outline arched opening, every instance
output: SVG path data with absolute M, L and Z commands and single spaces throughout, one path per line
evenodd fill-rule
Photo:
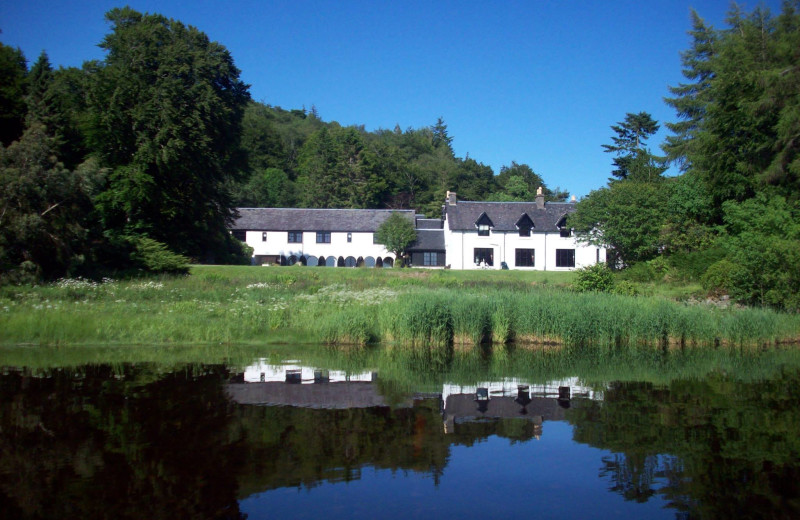
M 344 267 L 345 265 L 345 260 L 344 258 L 340 256 L 337 261 L 337 267 Z
M 348 267 L 356 267 L 357 263 L 356 259 L 352 256 L 348 256 L 345 260 L 345 266 Z
M 394 261 L 391 257 L 386 257 L 383 259 L 383 263 L 384 267 L 393 267 Z
M 367 256 L 365 260 L 365 266 L 369 268 L 374 268 L 376 263 L 376 262 L 374 258 L 370 256 Z
M 320 267 L 324 267 L 328 264 L 326 264 L 326 259 L 324 256 L 320 256 L 317 262 L 317 265 Z
M 296 264 L 298 260 L 298 258 L 294 255 L 290 255 L 286 261 L 286 265 L 291 266 Z
M 383 263 L 382 258 L 378 257 L 375 262 L 375 267 L 377 268 L 381 268 L 383 267 Z
M 318 261 L 316 257 L 313 256 L 309 256 L 309 257 L 305 259 L 305 263 L 304 265 L 310 266 L 312 267 L 317 266 Z
M 363 267 L 365 262 L 363 257 L 359 257 L 356 261 L 356 267 Z
M 326 260 L 326 266 L 329 267 L 335 267 L 336 265 L 336 258 L 333 256 L 328 256 Z

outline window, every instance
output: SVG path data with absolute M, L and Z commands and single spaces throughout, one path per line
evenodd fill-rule
M 519 230 L 519 236 L 522 237 L 530 237 L 531 233 L 531 228 L 529 227 L 520 227 Z
M 303 234 L 302 231 L 289 231 L 288 234 L 288 242 L 291 243 L 302 243 L 302 238 Z
M 352 242 L 352 234 L 353 233 L 349 232 L 347 234 L 347 242 L 350 243 Z
M 490 228 L 488 224 L 480 224 L 478 227 L 478 236 L 489 236 L 490 232 Z
M 535 249 L 515 249 L 515 266 L 520 267 L 535 267 Z
M 267 232 L 262 232 L 262 242 L 266 242 L 267 240 Z
M 316 243 L 331 243 L 331 233 L 329 232 L 317 232 L 316 235 Z
M 493 266 L 493 248 L 474 248 L 474 264 L 479 265 Z
M 438 252 L 423 252 L 423 266 L 438 266 Z
M 556 267 L 575 267 L 575 249 L 556 249 Z

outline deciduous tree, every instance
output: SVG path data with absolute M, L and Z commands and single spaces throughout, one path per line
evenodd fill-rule
M 106 228 L 122 233 L 145 234 L 168 245 L 176 251 L 199 258 L 227 249 L 225 227 L 232 214 L 232 203 L 224 183 L 238 168 L 233 162 L 237 155 L 243 112 L 249 98 L 247 85 L 243 83 L 228 51 L 195 28 L 159 15 L 141 14 L 127 7 L 112 10 L 106 16 L 113 29 L 100 46 L 107 51 L 106 59 L 96 73 L 89 93 L 92 118 L 91 145 L 112 169 L 107 188 L 97 199 Z
M 395 265 L 402 266 L 402 259 L 404 258 L 406 250 L 416 241 L 417 236 L 413 224 L 410 220 L 399 213 L 392 213 L 379 227 L 375 234 L 375 239 L 377 243 L 383 244 L 386 249 L 394 254 L 398 261 Z

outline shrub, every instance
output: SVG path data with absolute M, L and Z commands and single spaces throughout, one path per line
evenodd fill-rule
M 603 292 L 608 292 L 613 288 L 614 284 L 613 272 L 604 264 L 596 264 L 576 270 L 577 276 L 573 286 L 578 292 L 586 292 L 590 291 Z
M 184 274 L 188 273 L 189 267 L 189 260 L 185 257 L 169 250 L 166 245 L 162 243 L 147 237 L 137 237 L 132 239 L 135 249 L 131 255 L 131 259 L 141 268 L 154 273 L 161 273 Z
M 701 282 L 703 289 L 713 296 L 719 296 L 724 294 L 728 294 L 733 286 L 733 280 L 740 268 L 727 259 L 723 259 L 712 264 L 701 278 Z
M 655 281 L 658 276 L 656 269 L 647 262 L 639 262 L 628 267 L 621 272 L 620 277 L 624 280 L 640 283 L 646 283 Z
M 614 294 L 625 296 L 637 296 L 640 294 L 639 290 L 635 284 L 630 281 L 626 280 L 621 280 L 615 284 L 611 292 Z

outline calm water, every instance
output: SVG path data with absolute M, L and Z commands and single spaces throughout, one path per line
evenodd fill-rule
M 352 363 L 345 369 L 297 360 L 285 363 L 254 359 L 249 364 L 221 365 L 144 363 L 45 368 L 7 367 L 0 372 L 0 516 L 7 518 L 374 518 L 498 518 L 800 518 L 800 370 L 794 366 L 776 366 L 769 378 L 714 370 L 704 377 L 675 377 L 663 382 L 598 380 L 587 377 L 525 377 L 524 370 L 498 376 L 497 369 L 440 375 L 387 371 Z

